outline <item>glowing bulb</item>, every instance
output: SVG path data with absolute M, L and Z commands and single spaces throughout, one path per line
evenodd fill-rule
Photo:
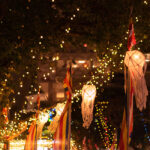
M 135 60 L 136 59 L 139 59 L 139 55 L 134 55 Z

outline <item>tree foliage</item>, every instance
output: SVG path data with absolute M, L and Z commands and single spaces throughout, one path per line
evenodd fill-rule
M 11 104 L 11 97 L 16 94 L 19 89 L 18 86 L 22 80 L 22 76 L 26 71 L 31 73 L 23 79 L 26 83 L 26 88 L 22 90 L 25 96 L 29 88 L 29 84 L 36 84 L 37 78 L 37 67 L 41 53 L 51 53 L 51 55 L 56 52 L 69 52 L 84 51 L 85 49 L 84 44 L 87 44 L 87 49 L 92 50 L 96 49 L 98 54 L 102 58 L 106 54 L 110 56 L 116 64 L 116 66 L 120 65 L 120 54 L 124 54 L 127 49 L 127 40 L 128 34 L 127 34 L 130 15 L 132 9 L 132 14 L 135 30 L 135 34 L 137 42 L 135 48 L 139 48 L 145 53 L 149 52 L 150 45 L 149 41 L 150 33 L 149 26 L 150 28 L 150 10 L 149 12 L 150 4 L 146 3 L 142 0 L 114 0 L 78 0 L 74 1 L 70 0 L 57 0 L 53 1 L 45 0 L 26 0 L 22 1 L 18 0 L 10 0 L 4 1 L 0 1 L 0 77 L 0 110 L 8 104 Z M 117 51 L 116 55 L 112 56 L 112 49 Z M 69 29 L 69 34 L 65 31 Z M 118 121 L 113 124 L 118 125 Z M 119 47 L 120 43 L 122 46 Z

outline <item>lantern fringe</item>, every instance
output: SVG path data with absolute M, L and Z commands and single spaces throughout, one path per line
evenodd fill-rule
M 82 98 L 81 109 L 83 121 L 83 127 L 87 129 L 88 129 L 93 119 L 93 112 L 94 102 L 96 94 L 96 89 L 95 85 L 84 85 L 82 89 Z

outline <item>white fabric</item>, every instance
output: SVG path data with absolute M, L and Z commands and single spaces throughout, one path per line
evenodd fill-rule
M 53 135 L 55 133 L 57 128 L 60 117 L 61 116 L 56 115 L 53 119 L 53 120 L 48 127 L 48 129 Z
M 39 115 L 39 120 L 37 130 L 37 138 L 41 138 L 42 134 L 42 132 L 44 125 L 48 120 L 49 116 L 49 114 L 45 112 L 41 112 Z
M 58 103 L 55 108 L 56 110 L 56 115 L 53 119 L 53 120 L 50 124 L 48 128 L 51 133 L 54 134 L 57 128 L 60 118 L 61 115 L 64 109 L 65 105 L 65 103 Z
M 130 73 L 131 78 L 132 80 L 134 92 L 136 103 L 137 109 L 138 107 L 141 112 L 144 109 L 142 108 L 146 108 L 146 104 L 148 92 L 145 79 L 144 77 L 146 69 L 146 64 L 145 57 L 140 51 L 134 50 L 132 51 L 127 51 L 126 54 L 124 61 L 125 65 L 127 66 Z
M 94 102 L 96 94 L 96 87 L 93 85 L 84 85 L 82 91 L 82 100 L 81 107 L 83 122 L 83 127 L 84 127 L 88 129 L 93 119 L 93 112 Z

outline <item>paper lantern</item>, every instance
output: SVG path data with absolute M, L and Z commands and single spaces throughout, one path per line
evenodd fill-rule
M 145 57 L 141 52 L 137 50 L 132 50 L 134 51 L 127 51 L 126 54 L 124 61 L 125 65 L 127 66 L 130 73 L 131 79 L 133 83 L 134 94 L 135 96 L 137 109 L 138 107 L 141 112 L 143 108 L 146 108 L 146 104 L 148 92 L 144 76 L 145 74 L 146 68 L 146 64 Z
M 96 87 L 93 85 L 84 85 L 82 89 L 82 102 L 81 107 L 83 122 L 83 127 L 87 128 L 88 129 L 93 119 L 93 110 L 94 104 L 96 93 Z

